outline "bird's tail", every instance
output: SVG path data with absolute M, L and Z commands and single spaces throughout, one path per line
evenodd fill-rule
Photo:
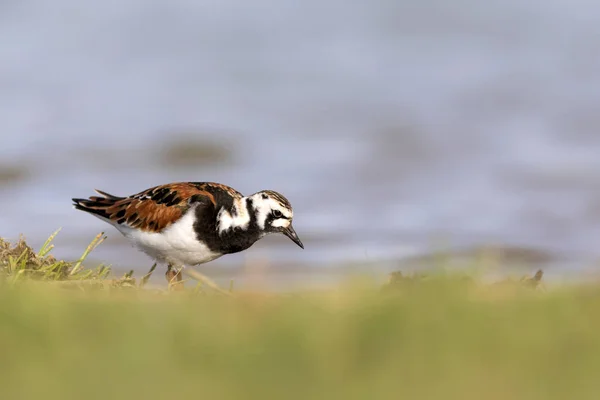
M 72 198 L 74 208 L 94 215 L 108 220 L 110 215 L 108 209 L 115 205 L 116 202 L 123 199 L 122 197 L 115 196 L 96 189 L 95 191 L 102 196 L 92 196 L 88 199 L 78 198 Z

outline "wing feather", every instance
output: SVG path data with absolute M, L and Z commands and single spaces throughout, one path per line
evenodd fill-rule
M 149 232 L 160 232 L 182 217 L 189 208 L 196 203 L 203 203 L 216 209 L 218 201 L 225 196 L 231 199 L 242 197 L 241 193 L 227 186 L 216 183 L 188 182 L 182 182 L 157 186 L 128 197 L 122 197 L 114 196 L 99 190 L 95 191 L 104 197 L 93 196 L 88 199 L 73 199 L 75 208 L 95 215 L 113 224 L 123 225 Z

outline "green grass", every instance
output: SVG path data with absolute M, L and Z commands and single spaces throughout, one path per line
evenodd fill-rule
M 102 265 L 95 269 L 87 269 L 83 267 L 83 263 L 87 256 L 106 239 L 103 233 L 98 234 L 90 243 L 78 260 L 71 262 L 57 259 L 49 253 L 55 248 L 52 242 L 60 231 L 55 231 L 36 253 L 26 242 L 25 238 L 21 236 L 18 242 L 14 245 L 0 237 L 0 278 L 13 284 L 23 279 L 30 279 L 48 281 L 71 281 L 94 280 L 103 280 L 107 278 L 111 269 Z
M 158 399 L 197 398 L 222 399 L 554 399 L 600 399 L 600 286 L 592 285 L 537 291 L 518 285 L 490 286 L 451 277 L 433 276 L 427 279 L 407 282 L 385 291 L 369 283 L 356 282 L 325 292 L 278 295 L 236 293 L 235 298 L 190 290 L 180 293 L 139 289 L 135 286 L 104 286 L 98 290 L 81 290 L 29 278 L 14 284 L 11 279 L 0 280 L 0 399 L 114 399 L 125 398 Z

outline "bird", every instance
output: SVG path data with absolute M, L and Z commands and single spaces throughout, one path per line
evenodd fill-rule
M 175 182 L 152 187 L 135 194 L 123 197 L 113 195 L 101 190 L 94 189 L 98 195 L 87 198 L 73 198 L 73 207 L 97 217 L 113 226 L 136 247 L 158 263 L 167 265 L 166 277 L 168 282 L 182 288 L 181 271 L 186 267 L 207 263 L 227 254 L 238 253 L 249 248 L 260 239 L 270 234 L 283 234 L 304 250 L 303 244 L 292 225 L 293 211 L 291 204 L 282 194 L 272 190 L 262 190 L 246 197 L 230 186 L 214 182 Z

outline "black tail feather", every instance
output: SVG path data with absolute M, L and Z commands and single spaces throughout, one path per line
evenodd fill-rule
M 104 198 L 93 197 L 89 199 L 74 198 L 72 199 L 74 208 L 100 217 L 108 219 L 109 215 L 106 210 L 110 205 L 114 204 L 114 200 Z
M 103 196 L 108 199 L 113 200 L 119 200 L 123 199 L 123 197 L 115 196 L 103 191 L 96 189 L 94 189 L 97 193 Z

